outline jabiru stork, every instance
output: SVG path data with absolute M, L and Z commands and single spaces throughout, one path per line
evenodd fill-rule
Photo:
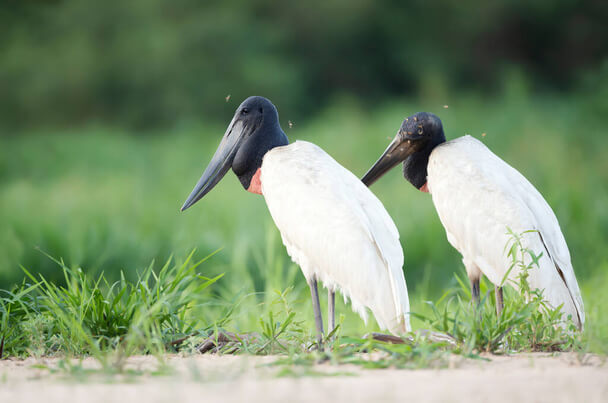
M 279 123 L 278 112 L 274 105 L 266 98 L 255 96 L 248 98 L 239 106 L 207 168 L 182 207 L 182 211 L 190 207 L 208 193 L 231 168 L 247 191 L 263 196 L 289 255 L 294 262 L 299 265 L 310 288 L 318 341 L 322 341 L 323 325 L 316 282 L 321 281 L 328 290 L 328 334 L 335 326 L 334 308 L 335 290 L 340 291 L 345 299 L 350 298 L 353 310 L 367 322 L 367 307 L 371 310 L 379 326 L 397 335 L 410 331 L 408 294 L 402 266 L 404 259 L 396 226 L 380 201 L 357 177 L 338 163 L 318 146 L 304 141 L 289 142 Z
M 523 247 L 537 253 L 542 252 L 538 265 L 538 270 L 530 270 L 528 279 L 531 287 L 544 290 L 543 296 L 554 308 L 561 305 L 565 317 L 570 316 L 579 329 L 583 327 L 585 316 L 582 298 L 572 265 L 569 250 L 554 212 L 536 188 L 519 172 L 497 156 L 481 142 L 468 135 L 446 142 L 441 120 L 434 114 L 422 112 L 413 115 L 404 120 L 396 136 L 382 155 L 361 180 L 369 186 L 398 163 L 403 162 L 403 176 L 417 189 L 430 193 L 440 220 L 445 229 L 449 243 L 460 252 L 471 284 L 473 298 L 479 302 L 479 280 L 482 273 L 496 286 L 497 311 L 501 310 L 503 305 L 501 284 L 511 265 L 511 261 L 505 252 L 505 246 L 510 240 L 508 229 L 518 234 L 524 232 L 522 241 Z M 508 278 L 515 281 L 518 273 L 517 268 L 509 272 Z

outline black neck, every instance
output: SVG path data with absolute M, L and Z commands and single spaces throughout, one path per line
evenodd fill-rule
M 277 120 L 273 122 L 265 122 L 245 141 L 238 151 L 232 166 L 233 170 L 238 177 L 244 188 L 248 189 L 251 183 L 253 177 L 262 164 L 263 159 L 267 152 L 276 147 L 283 146 L 289 144 L 288 138 L 282 130 Z
M 403 163 L 403 172 L 405 179 L 409 181 L 414 186 L 419 190 L 427 181 L 427 174 L 428 176 L 427 168 L 430 155 L 434 148 L 445 141 L 445 139 L 435 142 L 429 141 L 423 148 L 407 157 Z

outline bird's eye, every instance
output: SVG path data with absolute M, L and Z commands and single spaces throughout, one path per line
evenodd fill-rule
M 249 109 L 247 108 L 243 108 L 241 113 L 244 115 L 248 114 L 249 113 Z

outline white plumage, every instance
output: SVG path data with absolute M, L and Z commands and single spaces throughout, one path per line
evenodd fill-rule
M 482 272 L 494 284 L 499 285 L 511 263 L 504 250 L 511 237 L 507 234 L 507 227 L 517 233 L 529 230 L 539 231 L 524 234 L 523 245 L 538 254 L 542 252 L 538 270 L 531 270 L 529 280 L 532 287 L 544 290 L 544 296 L 553 307 L 564 304 L 562 310 L 567 315 L 571 315 L 575 323 L 582 329 L 585 317 L 583 303 L 571 262 L 570 254 L 556 217 L 548 204 L 532 184 L 516 170 L 499 158 L 479 141 L 468 135 L 436 146 L 430 156 L 428 166 L 428 188 L 441 221 L 447 232 L 448 241 L 462 254 L 465 266 L 470 278 L 478 278 Z M 517 271 L 513 269 L 508 278 L 516 279 Z
M 397 228 L 382 204 L 360 180 L 317 146 L 307 142 L 297 141 L 289 145 L 273 148 L 264 155 L 261 170 L 262 191 L 273 219 L 281 234 L 283 242 L 292 260 L 300 266 L 307 280 L 316 279 L 322 281 L 330 290 L 338 290 L 352 301 L 352 308 L 367 320 L 366 307 L 371 310 L 380 327 L 396 334 L 401 334 L 410 330 L 408 294 L 402 268 L 404 259 Z

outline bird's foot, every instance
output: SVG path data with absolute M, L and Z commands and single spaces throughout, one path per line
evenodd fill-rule
M 437 343 L 446 343 L 452 346 L 456 344 L 456 339 L 452 336 L 446 333 L 438 332 L 431 331 L 426 329 L 421 329 L 412 333 L 426 338 L 430 341 Z
M 455 339 L 451 336 L 445 333 L 435 332 L 425 329 L 421 329 L 414 332 L 404 335 L 401 337 L 388 334 L 376 333 L 372 333 L 364 336 L 364 338 L 372 338 L 373 340 L 380 341 L 392 344 L 412 344 L 415 340 L 415 336 L 421 336 L 433 342 L 443 342 L 454 346 L 456 343 Z
M 254 332 L 255 333 L 238 334 L 230 332 L 221 331 L 216 334 L 211 333 L 209 337 L 202 342 L 196 349 L 202 354 L 209 353 L 216 353 L 221 351 L 226 354 L 232 354 L 238 351 L 245 345 L 249 345 L 259 343 L 261 339 L 259 334 Z
M 314 351 L 323 352 L 325 347 L 322 339 L 317 339 L 316 341 L 308 346 L 308 351 Z
M 405 344 L 407 339 L 402 338 L 394 335 L 378 333 L 374 332 L 374 333 L 364 335 L 364 338 L 370 338 L 374 340 L 379 341 L 385 342 L 391 344 Z

